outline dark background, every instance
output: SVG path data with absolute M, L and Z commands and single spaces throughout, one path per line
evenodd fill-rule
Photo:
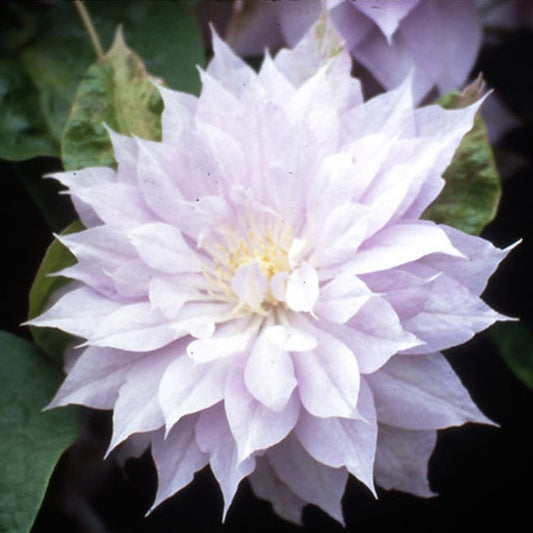
M 448 351 L 446 355 L 483 412 L 499 424 L 500 428 L 470 425 L 441 432 L 436 450 L 429 464 L 431 487 L 440 496 L 430 499 L 421 499 L 397 492 L 380 491 L 377 501 L 353 479 L 349 482 L 343 501 L 347 532 L 364 532 L 392 528 L 396 531 L 424 532 L 504 529 L 511 532 L 532 531 L 531 518 L 533 467 L 533 438 L 530 430 L 533 419 L 533 394 L 508 369 L 488 335 L 480 334 L 467 345 Z M 65 453 L 56 470 L 43 506 L 32 531 L 38 533 L 61 531 L 80 533 L 121 532 L 302 531 L 341 532 L 343 528 L 318 509 L 310 506 L 304 512 L 304 529 L 288 524 L 272 513 L 270 505 L 255 498 L 246 482 L 242 484 L 224 525 L 220 525 L 223 499 L 209 470 L 201 472 L 190 486 L 162 505 L 147 519 L 143 518 L 155 494 L 156 474 L 148 453 L 139 460 L 129 460 L 122 469 L 113 459 L 102 461 L 110 434 L 110 417 L 105 413 L 85 412 L 86 426 L 79 441 Z M 483 236 L 499 246 L 506 246 L 523 237 L 524 243 L 510 255 L 494 276 L 484 297 L 492 307 L 533 327 L 532 263 L 533 129 L 533 33 L 524 31 L 501 36 L 498 43 L 484 48 L 474 72 L 483 71 L 489 85 L 520 119 L 521 125 L 510 132 L 498 143 L 496 153 L 503 179 L 503 194 L 498 217 L 485 230 Z M 2 245 L 1 328 L 28 337 L 28 331 L 18 325 L 26 318 L 28 291 L 43 254 L 52 238 L 50 227 L 27 190 L 43 173 L 60 169 L 57 160 L 40 158 L 20 164 L 0 162 L 2 177 L 1 219 L 3 239 Z M 57 201 L 66 224 L 74 215 L 66 198 L 56 196 L 57 186 L 50 180 L 45 192 Z

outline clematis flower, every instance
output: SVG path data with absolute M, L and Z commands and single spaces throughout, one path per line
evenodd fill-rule
M 326 5 L 337 29 L 345 39 L 346 44 L 355 60 L 367 69 L 386 90 L 392 89 L 402 82 L 409 73 L 413 71 L 413 94 L 417 103 L 423 100 L 432 89 L 443 95 L 464 84 L 473 66 L 480 48 L 482 39 L 481 22 L 475 2 L 471 0 L 453 0 L 442 2 L 427 0 L 327 0 L 323 2 L 283 0 L 266 0 L 262 2 L 252 2 L 237 18 L 229 30 L 228 39 L 238 52 L 245 54 L 260 54 L 265 45 L 287 43 L 293 46 L 319 17 L 322 4 Z
M 505 253 L 484 240 L 419 218 L 443 187 L 442 175 L 464 134 L 469 130 L 480 103 L 458 110 L 414 106 L 411 77 L 395 89 L 364 103 L 358 80 L 351 77 L 351 58 L 327 18 L 322 18 L 293 50 L 281 50 L 273 60 L 267 53 L 258 74 L 244 63 L 214 34 L 214 58 L 202 75 L 202 91 L 198 97 L 163 88 L 162 142 L 156 142 L 110 133 L 118 166 L 54 174 L 69 190 L 86 230 L 57 238 L 76 255 L 78 263 L 60 273 L 73 280 L 67 293 L 31 324 L 58 328 L 85 339 L 50 407 L 76 404 L 113 411 L 113 430 L 109 452 L 122 443 L 150 446 L 160 481 L 152 509 L 190 483 L 197 471 L 209 465 L 223 492 L 225 514 L 242 479 L 248 478 L 257 495 L 270 501 L 281 516 L 300 523 L 302 508 L 311 502 L 342 522 L 341 497 L 350 474 L 375 493 L 375 484 L 424 496 L 432 495 L 425 474 L 438 429 L 474 422 L 488 423 L 439 351 L 464 342 L 501 317 L 479 298 L 487 280 Z

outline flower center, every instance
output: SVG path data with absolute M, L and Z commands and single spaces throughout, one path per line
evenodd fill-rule
M 250 313 L 268 314 L 269 309 L 278 304 L 284 293 L 284 286 L 287 276 L 291 269 L 289 258 L 289 250 L 292 242 L 291 229 L 287 225 L 280 223 L 273 226 L 266 226 L 262 229 L 254 228 L 249 229 L 245 238 L 232 231 L 220 232 L 220 238 L 204 247 L 214 259 L 214 267 L 205 275 L 209 282 L 209 293 L 218 299 L 235 302 L 234 315 Z

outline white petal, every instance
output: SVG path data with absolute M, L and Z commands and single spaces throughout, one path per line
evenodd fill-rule
M 238 268 L 231 281 L 231 287 L 236 296 L 243 302 L 253 310 L 261 309 L 261 305 L 269 289 L 269 285 L 268 281 L 256 263 L 252 262 L 243 265 Z
M 409 431 L 379 423 L 378 440 L 374 470 L 375 479 L 378 485 L 388 490 L 395 489 L 414 494 L 421 497 L 428 497 L 434 495 L 429 486 L 427 478 L 428 463 L 437 441 L 437 431 Z
M 316 270 L 308 263 L 304 262 L 297 268 L 290 273 L 287 280 L 287 285 L 285 297 L 285 301 L 290 308 L 295 311 L 312 312 L 315 303 L 319 295 L 318 276 Z
M 273 411 L 253 398 L 247 389 L 240 369 L 234 369 L 230 374 L 227 382 L 224 402 L 226 414 L 231 431 L 237 444 L 239 462 L 247 458 L 256 451 L 271 447 L 281 441 L 292 429 L 296 423 L 300 410 L 300 403 L 295 392 L 282 411 L 278 412 Z
M 460 425 L 467 422 L 490 423 L 488 419 L 481 413 L 472 401 L 467 391 L 444 357 L 437 353 L 429 355 L 409 356 L 400 355 L 393 358 L 376 373 L 365 376 L 373 391 L 379 421 L 391 425 L 410 430 L 430 430 Z
M 150 512 L 162 502 L 173 495 L 191 482 L 195 473 L 204 467 L 208 462 L 208 456 L 200 450 L 196 442 L 195 431 L 196 417 L 191 416 L 180 421 L 165 438 L 163 430 L 153 433 L 152 442 L 152 456 L 157 469 L 158 479 L 157 493 L 153 504 L 148 512 Z

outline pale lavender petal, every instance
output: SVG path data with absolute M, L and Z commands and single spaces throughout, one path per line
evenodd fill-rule
M 113 456 L 121 468 L 124 468 L 126 461 L 130 459 L 138 459 L 150 448 L 152 439 L 152 433 L 136 433 L 128 438 L 119 448 L 115 450 Z
M 352 2 L 352 5 L 362 13 L 375 22 L 389 42 L 392 44 L 392 36 L 400 26 L 401 21 L 420 3 L 420 0 L 404 0 L 396 2 L 384 2 L 377 0 L 359 0 L 356 2 Z
M 195 109 L 196 111 L 197 100 L 194 96 L 186 93 L 178 93 L 161 86 L 157 86 L 164 104 L 164 109 L 161 116 L 162 124 L 162 143 L 177 144 L 182 140 L 182 135 L 186 133 L 192 126 Z
M 201 275 L 192 274 L 173 276 L 172 278 L 158 277 L 153 277 L 149 282 L 147 290 L 150 302 L 154 308 L 158 309 L 168 318 L 173 320 L 178 318 L 181 310 L 187 302 L 205 300 L 209 298 L 198 289 L 203 287 L 205 280 Z
M 113 169 L 105 167 L 91 167 L 89 168 L 66 172 L 50 174 L 45 177 L 51 177 L 56 179 L 69 188 L 73 184 L 77 184 L 79 188 L 90 188 L 93 186 L 116 182 L 117 178 L 117 174 Z M 84 226 L 88 228 L 101 224 L 101 220 L 90 205 L 85 202 L 76 195 L 69 191 L 76 210 Z
M 132 243 L 141 258 L 151 267 L 161 272 L 171 274 L 183 272 L 197 272 L 201 270 L 202 266 L 197 256 L 190 248 L 185 241 L 180 231 L 172 225 L 158 222 L 141 225 L 130 231 L 129 235 Z
M 162 502 L 173 495 L 191 482 L 195 473 L 204 467 L 208 462 L 208 456 L 200 450 L 196 442 L 195 428 L 196 420 L 195 415 L 182 419 L 166 437 L 163 430 L 153 433 L 152 440 L 152 453 L 158 476 L 158 485 L 156 497 L 149 511 L 150 512 Z
M 119 134 L 107 126 L 105 126 L 113 147 L 114 156 L 118 167 L 116 173 L 116 181 L 121 183 L 136 184 L 137 180 L 137 172 L 136 168 L 138 153 L 138 148 L 136 139 L 132 137 Z
M 185 334 L 185 332 L 173 328 L 171 322 L 159 311 L 153 308 L 149 302 L 140 302 L 121 306 L 107 316 L 102 318 L 87 342 L 91 345 L 96 346 L 109 347 L 137 352 L 146 352 L 160 348 L 172 342 Z
M 255 459 L 251 457 L 239 462 L 236 446 L 225 417 L 222 405 L 218 404 L 210 409 L 203 411 L 198 420 L 196 427 L 196 437 L 199 448 L 205 453 L 209 454 L 209 462 L 214 475 L 220 486 L 224 500 L 224 507 L 223 518 L 226 514 L 241 480 L 252 472 L 255 467 Z
M 345 417 L 352 418 L 357 416 L 356 404 L 359 391 L 359 371 L 355 355 L 347 346 L 334 337 L 323 332 L 316 330 L 315 334 L 318 340 L 318 345 L 313 351 L 293 353 L 292 358 L 295 367 L 299 394 L 303 405 L 308 412 L 318 417 Z
M 230 24 L 226 31 L 225 39 L 235 52 L 243 56 L 250 56 L 261 55 L 267 46 L 271 49 L 276 49 L 283 44 L 284 40 L 278 20 L 280 2 L 261 1 L 245 4 L 243 4 L 241 10 L 237 10 L 237 5 L 232 6 L 234 9 L 234 14 Z
M 439 106 L 427 106 L 417 110 L 415 114 L 415 125 L 418 135 L 429 138 L 441 147 L 434 155 L 429 154 L 433 161 L 426 173 L 423 180 L 415 180 L 415 188 L 411 187 L 410 200 L 403 202 L 400 212 L 404 218 L 411 219 L 419 218 L 428 205 L 437 198 L 444 184 L 440 177 L 447 167 L 464 135 L 471 129 L 475 115 L 478 112 L 483 99 L 458 112 L 452 109 L 447 115 L 442 113 L 443 109 Z
M 135 251 L 123 233 L 109 226 L 99 226 L 79 232 L 66 235 L 57 235 L 56 238 L 70 250 L 76 257 L 81 266 L 95 281 L 99 280 L 103 285 L 108 277 L 107 273 L 112 272 L 125 262 L 135 257 Z
M 322 15 L 318 20 L 309 30 L 293 49 L 283 49 L 275 56 L 275 62 L 278 67 L 295 86 L 299 86 L 318 72 L 321 67 L 328 64 L 328 70 L 331 75 L 331 83 L 334 88 L 337 80 L 342 87 L 348 80 L 346 74 L 351 70 L 351 60 L 341 37 L 327 16 Z M 355 83 L 354 88 L 356 92 L 354 102 L 361 96 L 359 85 Z M 291 1 L 282 8 L 287 9 L 295 9 L 290 7 Z M 319 5 L 311 8 L 309 5 L 308 9 L 318 9 Z
M 431 430 L 461 425 L 467 422 L 491 423 L 474 404 L 465 388 L 446 360 L 442 355 L 436 353 L 431 355 L 409 356 L 396 356 L 377 372 L 366 377 L 374 396 L 378 420 L 383 423 L 410 430 Z
M 148 295 L 150 282 L 154 274 L 153 270 L 140 259 L 136 258 L 125 261 L 111 272 L 108 272 L 108 276 L 112 282 L 114 290 L 118 296 L 127 300 L 132 299 L 144 298 Z M 64 271 L 65 275 L 70 275 L 73 268 L 75 269 L 76 265 Z
M 433 84 L 437 86 L 441 94 L 446 93 L 461 86 L 466 79 L 476 59 L 481 43 L 481 22 L 474 2 L 433 2 L 421 1 L 417 6 L 403 22 L 399 30 L 409 51 L 413 58 L 417 69 L 424 71 Z
M 241 369 L 237 368 L 231 371 L 226 384 L 224 404 L 229 426 L 237 444 L 239 462 L 244 460 L 257 451 L 269 448 L 282 440 L 293 428 L 297 421 L 300 410 L 300 404 L 296 392 L 292 395 L 287 404 L 280 412 L 273 411 L 256 400 L 249 392 L 245 384 Z
M 311 26 L 316 22 L 320 15 L 321 7 L 319 2 L 305 2 L 304 4 L 291 1 L 280 1 L 278 2 L 266 2 L 272 5 L 274 5 L 278 15 L 277 19 L 285 41 L 291 48 L 298 44 Z
M 325 219 L 319 220 L 320 226 L 313 240 L 316 242 L 315 250 L 309 259 L 318 265 L 323 276 L 332 276 L 332 270 L 337 273 L 337 269 L 328 269 L 329 266 L 342 264 L 356 255 L 357 250 L 368 230 L 368 223 L 369 209 L 365 206 L 353 203 L 346 203 L 331 210 Z M 344 266 L 340 266 L 341 272 Z
M 394 269 L 364 275 L 363 277 L 366 284 L 371 288 L 373 292 L 382 294 L 384 298 L 392 307 L 403 325 L 408 320 L 423 311 L 426 302 L 429 296 L 429 287 L 440 274 L 433 271 L 423 273 L 419 272 L 412 272 L 414 266 L 420 266 L 420 261 Z
M 149 210 L 140 194 L 136 185 L 127 183 L 105 183 L 97 185 L 83 186 L 79 186 L 74 179 L 70 186 L 70 192 L 93 209 L 99 220 L 112 226 L 122 229 L 127 229 L 133 226 L 148 222 L 153 219 L 153 213 Z
M 265 56 L 258 75 L 258 80 L 268 93 L 272 95 L 274 100 L 284 101 L 288 101 L 294 94 L 296 90 L 294 86 L 282 72 L 273 60 L 271 55 L 267 52 Z
M 463 257 L 462 253 L 455 249 L 444 231 L 436 225 L 428 221 L 418 221 L 414 223 L 404 222 L 386 227 L 365 242 L 364 246 L 359 249 L 353 260 L 350 261 L 350 267 L 354 273 L 366 273 L 380 271 L 413 261 L 432 253 L 438 252 L 457 257 Z
M 51 307 L 41 315 L 28 321 L 27 325 L 58 328 L 74 335 L 86 338 L 92 337 L 94 333 L 105 319 L 113 313 L 121 310 L 122 306 L 119 302 L 112 301 L 87 287 L 78 287 L 65 294 Z
M 180 354 L 179 347 L 175 346 L 170 346 L 149 354 L 132 364 L 124 382 L 120 388 L 119 394 L 114 406 L 113 421 L 113 432 L 107 454 L 130 435 L 136 433 L 142 433 L 156 430 L 164 426 L 165 421 L 159 401 L 158 390 L 161 379 L 170 363 Z
M 461 344 L 473 337 L 476 333 L 485 329 L 497 321 L 508 319 L 487 306 L 480 298 L 466 289 L 453 279 L 443 275 L 435 278 L 427 287 L 426 296 L 423 306 L 419 313 L 404 322 L 404 327 L 425 342 L 424 346 L 410 348 L 407 353 L 430 353 Z
M 395 89 L 381 94 L 367 101 L 364 105 L 358 106 L 346 112 L 343 118 L 344 124 L 350 139 L 357 139 L 378 133 L 384 133 L 396 135 L 414 132 L 413 110 L 414 106 L 412 90 L 413 79 L 405 73 L 395 86 L 398 85 Z
M 514 247 L 514 245 L 502 250 L 495 247 L 488 241 L 479 237 L 469 235 L 451 227 L 442 226 L 454 247 L 462 253 L 467 259 L 457 258 L 437 254 L 426 257 L 422 260 L 423 264 L 430 266 L 437 271 L 445 271 L 446 275 L 454 278 L 475 295 L 481 293 L 485 288 L 487 281 L 500 263 Z
M 377 484 L 387 490 L 395 489 L 411 493 L 421 497 L 428 497 L 436 495 L 431 491 L 427 478 L 428 463 L 437 442 L 437 431 L 416 431 L 406 430 L 383 424 L 379 424 L 378 441 L 375 460 L 374 473 Z
M 269 451 L 266 457 L 277 477 L 297 496 L 306 502 L 314 504 L 343 524 L 341 501 L 348 475 L 347 471 L 342 468 L 335 469 L 325 466 L 308 455 L 296 438 L 290 436 Z
M 374 457 L 376 448 L 377 430 L 376 414 L 371 393 L 369 387 L 362 381 L 357 408 L 364 419 L 334 418 L 318 418 L 304 412 L 301 416 L 295 431 L 296 436 L 309 454 L 320 463 L 335 468 L 344 467 L 368 487 L 375 494 L 373 479 L 373 471 Z
M 286 328 L 279 326 L 272 326 L 263 330 L 251 351 L 244 372 L 244 378 L 248 391 L 262 404 L 274 411 L 279 412 L 286 406 L 297 383 L 291 358 L 287 350 L 287 345 L 289 333 Z
M 320 289 L 320 297 L 314 309 L 318 317 L 339 324 L 344 324 L 359 311 L 364 304 L 368 301 L 372 294 L 364 282 L 352 274 L 345 273 L 339 275 Z
M 342 0 L 334 2 L 338 5 L 331 6 L 330 11 L 332 21 L 337 29 L 343 37 L 345 41 L 347 49 L 351 50 L 364 40 L 372 29 L 375 29 L 375 25 L 372 20 L 358 12 L 351 3 Z
M 423 344 L 417 337 L 403 327 L 398 316 L 392 307 L 384 298 L 374 297 L 364 304 L 354 317 L 348 321 L 345 328 L 337 328 L 330 330 L 351 349 L 356 358 L 359 369 L 362 374 L 372 373 L 385 364 L 387 360 L 400 350 L 405 350 Z
M 308 503 L 295 494 L 275 473 L 268 460 L 262 457 L 258 457 L 256 461 L 256 467 L 253 473 L 249 477 L 250 484 L 256 496 L 271 502 L 274 510 L 281 517 L 298 525 L 302 525 L 302 509 Z
M 212 76 L 223 84 L 224 87 L 234 93 L 237 97 L 248 83 L 256 83 L 256 75 L 252 68 L 245 63 L 240 57 L 236 55 L 226 43 L 220 39 L 220 38 L 212 26 L 212 44 L 214 55 L 208 66 L 207 70 L 208 74 Z
M 164 414 L 167 433 L 183 416 L 201 411 L 210 407 L 221 401 L 224 396 L 224 390 L 228 372 L 227 362 L 196 363 L 184 353 L 176 355 L 176 360 L 168 366 L 162 377 L 159 387 L 159 401 Z
M 112 408 L 117 399 L 119 390 L 132 366 L 146 354 L 137 354 L 106 348 L 87 347 L 82 353 L 68 374 L 65 380 L 54 398 L 47 407 L 51 408 L 71 404 L 80 404 L 99 409 L 108 409 Z

